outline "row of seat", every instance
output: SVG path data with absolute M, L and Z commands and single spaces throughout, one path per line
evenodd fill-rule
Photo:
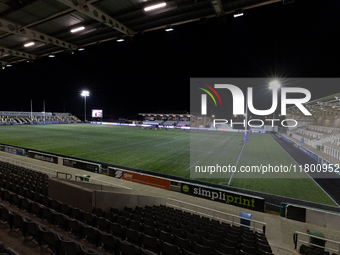
M 299 252 L 300 254 L 305 255 L 330 255 L 330 252 L 324 250 L 320 248 L 312 246 L 312 245 L 310 246 L 303 244 L 300 247 Z M 332 255 L 336 255 L 336 253 L 332 253 Z
M 11 203 L 28 212 L 44 219 L 53 224 L 58 225 L 62 230 L 70 231 L 76 236 L 81 238 L 85 236 L 89 239 L 95 240 L 99 239 L 95 231 L 92 230 L 92 235 L 85 231 L 86 229 L 97 228 L 101 231 L 105 231 L 123 240 L 127 240 L 136 245 L 142 247 L 147 240 L 155 246 L 148 245 L 154 251 L 159 251 L 160 244 L 163 242 L 167 245 L 179 245 L 177 248 L 182 252 L 185 250 L 189 252 L 199 252 L 205 254 L 210 254 L 213 252 L 232 251 L 236 252 L 240 248 L 248 251 L 259 252 L 261 248 L 268 247 L 265 236 L 257 233 L 226 224 L 222 224 L 225 228 L 221 239 L 221 232 L 201 232 L 204 230 L 193 228 L 191 232 L 151 220 L 149 225 L 124 217 L 129 215 L 141 217 L 140 215 L 131 213 L 130 208 L 124 208 L 127 210 L 118 212 L 120 215 L 117 215 L 111 212 L 104 212 L 94 208 L 96 214 L 86 213 L 79 209 L 49 198 L 44 196 L 46 206 L 35 202 L 23 197 L 19 197 L 15 194 L 12 195 L 12 199 L 8 198 L 11 194 L 9 191 L 2 189 L 2 197 L 0 189 L 0 196 Z M 104 217 L 108 217 L 113 215 L 114 223 Z M 86 223 L 93 226 L 86 227 Z M 250 241 L 253 246 L 248 246 Z M 262 242 L 254 242 L 261 239 Z M 136 212 L 141 211 L 138 207 Z M 99 218 L 97 215 L 105 216 Z M 259 246 L 263 242 L 263 247 Z M 235 253 L 225 253 L 229 255 Z M 77 221 L 82 220 L 84 223 Z M 113 209 L 110 211 L 117 211 Z M 63 212 L 67 213 L 66 216 Z
M 108 231 L 120 238 L 126 238 L 131 242 L 137 245 L 141 245 L 146 236 L 174 245 L 177 245 L 178 240 L 183 240 L 178 247 L 182 253 L 185 249 L 189 252 L 198 252 L 198 254 L 209 254 L 221 252 L 225 252 L 230 251 L 225 254 L 234 254 L 241 251 L 245 254 L 272 254 L 272 251 L 264 234 L 257 233 L 247 229 L 229 225 L 229 224 L 212 221 L 208 218 L 203 218 L 193 214 L 190 219 L 191 214 L 163 206 L 155 206 L 151 207 L 147 206 L 145 208 L 137 207 L 134 209 L 125 207 L 123 211 L 114 208 L 110 208 L 110 212 L 106 212 L 99 208 L 93 208 L 93 216 L 86 222 L 89 224 L 97 224 L 98 228 Z M 157 252 L 156 240 L 154 240 L 152 250 Z M 131 236 L 133 231 L 135 232 L 133 241 Z
M 0 197 L 24 210 L 43 218 L 67 231 L 70 231 L 80 238 L 84 235 L 85 223 L 89 225 L 93 228 L 105 232 L 123 240 L 127 240 L 136 245 L 142 247 L 148 241 L 154 245 L 152 248 L 156 253 L 160 251 L 160 247 L 165 245 L 169 246 L 175 246 L 181 252 L 195 252 L 198 254 L 219 254 L 224 251 L 227 254 L 271 254 L 271 249 L 264 235 L 214 220 L 164 206 L 150 206 L 130 208 L 125 207 L 123 211 L 111 208 L 110 212 L 106 212 L 98 208 L 94 208 L 93 214 L 81 210 L 42 195 L 32 194 L 32 191 L 28 191 L 22 192 L 23 186 L 15 190 L 18 185 L 10 185 L 5 182 L 5 187 L 9 188 L 18 192 L 26 197 L 23 197 L 10 191 L 1 189 L 0 192 Z M 98 241 L 100 239 L 94 235 L 93 239 Z
M 10 182 L 2 181 L 0 181 L 0 188 L 4 188 L 12 192 L 25 196 L 26 193 L 29 192 L 31 193 L 31 197 L 29 193 L 28 195 L 32 200 L 33 198 L 35 193 L 41 195 L 48 195 L 48 185 L 44 186 L 39 186 L 41 185 L 36 186 L 32 184 L 25 186 L 27 185 L 22 185 L 14 184 Z M 1 179 L 1 175 L 0 177 Z
M 30 184 L 33 185 L 37 186 L 38 185 L 43 186 L 48 185 L 48 179 L 40 177 L 36 178 L 27 177 L 19 176 L 16 175 L 12 176 L 14 174 L 10 174 L 0 173 L 1 177 L 2 177 L 1 179 L 5 181 L 20 185 L 28 188 Z
M 25 188 L 34 192 L 45 195 L 48 195 L 48 178 L 49 178 L 46 174 L 36 171 L 13 165 L 9 163 L 0 161 L 0 186 L 14 192 L 19 193 L 19 187 Z
M 47 179 L 48 177 L 47 175 L 38 171 L 33 170 L 29 169 L 6 162 L 0 161 L 0 172 L 3 173 L 11 173 L 15 174 L 19 176 L 26 177 L 39 177 Z
M 55 224 L 65 231 L 69 231 L 78 237 L 86 239 L 88 242 L 93 243 L 99 247 L 101 247 L 106 251 L 115 254 L 133 255 L 142 254 L 150 255 L 155 254 L 136 246 L 125 240 L 116 237 L 111 234 L 104 232 L 80 222 L 78 220 L 70 218 L 60 213 L 54 212 L 54 209 L 43 207 L 37 203 L 33 203 L 30 211 L 27 212 L 49 221 L 49 223 Z M 4 205 L 0 203 L 0 220 L 14 229 L 18 229 L 24 236 L 29 237 L 43 247 L 45 244 L 50 250 L 56 254 L 82 255 L 95 254 L 102 254 L 97 251 L 92 249 L 86 250 L 81 243 L 73 240 L 63 238 L 61 234 L 52 229 L 48 229 L 43 225 L 24 216 L 15 211 L 9 209 Z M 44 213 L 40 211 L 44 209 L 50 212 L 55 213 L 53 218 L 50 218 Z M 78 229 L 81 223 L 81 230 Z

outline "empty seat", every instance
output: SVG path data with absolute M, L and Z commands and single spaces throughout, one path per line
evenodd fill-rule
M 94 228 L 83 223 L 81 223 L 83 232 L 83 238 L 85 238 L 88 242 L 96 245 L 97 247 L 99 244 L 99 239 L 98 230 Z
M 18 228 L 25 237 L 26 234 L 27 225 L 26 223 L 30 221 L 30 219 L 18 214 L 12 214 L 13 222 L 12 227 L 13 229 L 17 229 Z
M 96 223 L 95 224 L 97 228 L 103 231 L 108 232 L 109 228 L 109 221 L 107 219 L 100 217 L 99 216 L 96 220 Z
M 55 217 L 55 225 L 59 226 L 61 229 L 66 230 L 67 230 L 67 226 L 68 218 L 66 215 L 60 213 L 56 213 L 54 219 Z
M 31 237 L 40 245 L 41 245 L 41 230 L 45 230 L 45 228 L 37 222 L 26 222 L 27 229 L 26 234 L 26 236 Z
M 62 203 L 61 202 L 56 200 L 52 200 L 51 203 L 51 208 L 58 212 L 61 212 L 61 207 Z
M 42 219 L 44 219 L 48 222 L 52 224 L 54 224 L 55 218 L 55 216 L 56 212 L 52 209 L 47 207 L 43 207 L 45 208 L 42 208 Z
M 256 245 L 258 249 L 260 249 L 266 252 L 272 253 L 272 250 L 270 246 L 262 243 L 260 242 L 259 241 Z
M 140 253 L 140 251 L 139 247 L 130 243 L 129 242 L 118 239 L 118 252 L 122 255 L 136 255 Z
M 83 217 L 84 211 L 78 208 L 72 208 L 71 216 L 76 219 L 80 221 L 84 220 L 83 219 Z
M 29 213 L 31 213 L 31 207 L 32 203 L 31 200 L 30 200 L 26 198 L 22 197 L 21 202 L 21 208 L 22 210 L 26 210 Z
M 83 220 L 86 224 L 91 226 L 95 226 L 95 222 L 97 218 L 97 216 L 91 213 L 86 212 L 86 213 L 83 214 Z
M 143 224 L 143 233 L 150 236 L 155 237 L 159 236 L 158 235 L 158 231 L 155 227 L 151 226 L 150 226 Z
M 138 231 L 137 231 L 129 228 L 128 227 L 125 231 L 126 240 L 131 243 L 136 245 L 139 246 L 141 245 L 141 233 Z
M 159 232 L 158 230 L 158 236 L 160 240 L 166 242 L 170 244 L 173 244 L 173 235 L 171 233 L 165 232 L 160 230 Z
M 211 251 L 211 248 L 210 247 L 201 245 L 195 242 L 193 244 L 193 251 L 197 254 L 206 255 L 210 255 Z
M 242 243 L 241 243 L 239 247 L 239 249 L 249 254 L 256 254 L 256 247 L 254 246 L 248 246 Z
M 140 232 L 142 231 L 142 224 L 140 222 L 132 220 L 130 220 L 129 224 L 129 228 Z
M 101 231 L 100 230 L 98 234 L 99 238 L 99 243 L 105 251 L 115 254 L 117 247 L 117 238 L 110 234 Z
M 74 219 L 67 218 L 67 228 L 71 233 L 77 237 L 82 238 L 82 226 L 78 220 Z
M 32 202 L 31 209 L 31 214 L 35 215 L 40 218 L 42 217 L 43 205 L 38 204 L 40 203 Z
M 62 213 L 68 216 L 71 216 L 72 211 L 71 207 L 67 204 L 61 203 L 61 207 L 60 210 L 61 208 L 61 213 Z
M 98 217 L 103 217 L 104 215 L 104 213 L 102 209 L 100 208 L 93 207 L 93 214 L 94 214 Z
M 115 236 L 122 239 L 125 239 L 125 227 L 117 223 L 111 223 L 110 226 L 109 231 L 110 229 L 109 233 L 110 232 Z
M 191 243 L 197 242 L 198 244 L 200 241 L 200 239 L 198 235 L 196 234 L 192 234 L 188 232 L 185 232 L 185 238 L 189 240 L 190 242 L 191 240 Z
M 223 244 L 220 244 L 219 247 L 219 251 L 225 254 L 229 254 L 233 255 L 237 253 L 237 248 L 235 247 L 227 246 Z
M 75 241 L 71 240 L 65 240 L 61 237 L 59 235 L 60 249 L 60 250 L 62 254 L 73 255 L 80 255 L 81 253 L 81 244 Z
M 163 241 L 161 241 L 161 247 L 162 255 L 178 255 L 182 254 L 180 252 L 180 248 L 176 245 L 171 244 Z
M 123 226 L 127 226 L 129 221 L 130 220 L 123 216 L 117 216 L 116 220 L 116 224 L 117 223 Z
M 209 240 L 203 237 L 201 239 L 201 244 L 204 246 L 206 246 L 210 248 L 210 250 L 216 250 L 214 249 L 218 248 L 218 246 L 216 242 L 217 241 L 212 240 Z
M 47 245 L 48 247 L 53 253 L 58 254 L 60 249 L 59 235 L 51 229 L 49 230 L 41 230 L 41 242 L 43 245 Z
M 192 246 L 191 242 L 187 239 L 182 238 L 177 236 L 175 236 L 175 243 L 183 252 L 183 248 L 184 249 L 188 251 L 191 251 L 192 250 Z
M 1 207 L 0 212 L 1 210 L 1 221 L 6 222 L 7 222 L 7 225 L 8 223 L 11 228 L 13 224 L 13 212 L 5 207 Z
M 114 213 L 110 212 L 105 212 L 104 216 L 102 217 L 107 218 L 105 219 L 112 221 L 110 222 L 115 222 L 116 216 Z M 85 213 L 84 216 L 85 218 Z
M 142 243 L 141 241 L 142 247 L 146 249 L 154 252 L 158 254 L 159 254 L 160 250 L 160 242 L 157 238 L 143 234 L 142 235 Z

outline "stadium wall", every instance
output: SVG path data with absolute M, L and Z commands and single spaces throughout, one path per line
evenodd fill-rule
M 91 189 L 86 188 L 54 178 L 48 178 L 48 191 L 49 197 L 60 202 L 69 204 L 82 210 L 88 212 L 92 212 L 92 209 L 95 204 L 95 192 Z

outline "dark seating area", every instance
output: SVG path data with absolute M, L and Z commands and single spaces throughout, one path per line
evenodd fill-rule
M 126 207 L 122 210 L 111 207 L 110 211 L 105 211 L 100 208 L 93 208 L 93 212 L 87 212 L 48 197 L 42 191 L 47 185 L 47 176 L 27 169 L 29 174 L 25 175 L 25 169 L 11 166 L 6 163 L 0 165 L 0 173 L 3 177 L 0 183 L 0 198 L 11 206 L 0 205 L 1 222 L 18 231 L 24 236 L 44 247 L 55 254 L 100 254 L 101 252 L 111 254 L 167 254 L 171 255 L 180 254 L 199 254 L 206 255 L 223 254 L 227 255 L 236 254 L 256 255 L 273 254 L 265 234 L 214 220 L 162 205 L 130 208 Z M 26 185 L 24 179 L 18 176 L 25 176 L 25 180 L 30 178 L 30 185 L 34 182 L 34 186 Z M 85 248 L 89 245 L 97 248 L 95 249 Z M 39 218 L 40 222 L 33 220 L 33 218 Z M 46 226 L 53 224 L 53 229 Z M 29 218 L 23 214 L 30 214 Z
M 305 255 L 336 255 L 336 253 L 331 253 L 327 251 L 323 251 L 325 250 L 320 248 L 310 245 L 312 246 L 304 245 L 306 244 L 302 244 L 300 247 L 299 252 L 300 254 Z

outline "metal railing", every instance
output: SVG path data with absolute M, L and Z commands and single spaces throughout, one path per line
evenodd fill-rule
M 166 198 L 166 205 L 178 208 L 181 210 L 190 212 L 211 218 L 212 219 L 225 222 L 230 223 L 233 225 L 237 225 L 245 227 L 253 230 L 254 231 L 262 231 L 264 234 L 266 230 L 266 223 L 246 218 L 236 215 L 231 214 L 216 210 L 190 203 L 170 198 Z M 241 224 L 241 219 L 245 220 L 250 222 L 250 225 Z M 175 205 L 168 202 L 169 201 L 173 201 L 171 202 L 179 203 L 179 205 Z M 202 212 L 202 210 L 207 212 L 206 213 Z M 191 209 L 187 207 L 191 207 L 193 209 Z M 258 226 L 260 227 L 255 227 Z
M 133 189 L 125 186 L 124 186 L 116 184 L 103 181 L 93 178 L 89 177 L 85 177 L 81 175 L 75 174 L 75 180 L 78 181 L 88 182 L 90 183 L 97 184 L 95 183 L 106 186 L 115 187 L 131 190 Z M 88 181 L 84 180 L 87 179 L 88 179 Z
M 0 161 L 6 162 L 11 164 L 26 168 L 32 170 L 36 171 L 41 172 L 48 175 L 50 177 L 56 177 L 57 175 L 57 170 L 29 163 L 15 159 L 11 158 L 3 157 L 5 156 L 0 156 Z
M 340 255 L 340 242 L 324 238 L 323 238 L 308 234 L 297 231 L 295 231 L 293 237 L 294 244 L 295 246 L 295 250 L 297 250 L 298 242 L 299 242 L 302 244 L 306 244 L 309 246 L 313 245 L 312 246 L 327 250 L 336 254 Z M 311 239 L 313 238 L 314 239 L 322 240 L 329 243 L 332 243 L 338 246 L 338 249 L 335 249 L 311 243 Z M 308 241 L 306 241 L 298 239 L 298 235 L 308 237 Z

